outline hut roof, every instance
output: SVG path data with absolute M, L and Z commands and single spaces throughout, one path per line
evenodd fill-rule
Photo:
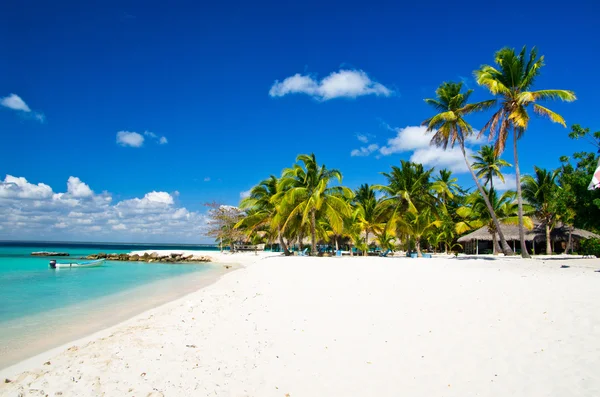
M 534 228 L 530 230 L 525 229 L 525 241 L 546 241 L 545 228 L 543 223 L 534 219 Z M 475 240 L 492 241 L 493 237 L 489 232 L 487 226 L 484 226 L 466 235 L 459 238 L 457 242 L 465 242 Z M 551 238 L 553 241 L 566 240 L 568 239 L 570 227 L 563 225 L 559 223 L 551 232 Z M 520 239 L 518 226 L 514 225 L 501 225 L 501 229 L 507 242 L 513 240 L 517 241 Z M 571 236 L 581 239 L 596 238 L 600 239 L 600 235 L 581 229 L 572 227 L 571 232 Z

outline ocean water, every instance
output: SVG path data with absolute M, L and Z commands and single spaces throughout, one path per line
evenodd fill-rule
M 182 249 L 217 250 L 214 246 L 194 246 L 115 244 L 48 243 L 0 242 L 0 368 L 11 365 L 20 360 L 107 327 L 148 309 L 194 291 L 204 282 L 222 271 L 223 266 L 200 264 L 170 264 L 135 262 L 116 262 L 106 261 L 102 267 L 82 269 L 49 269 L 48 264 L 50 259 L 67 262 L 86 255 L 99 252 L 118 253 L 149 249 Z M 32 257 L 31 253 L 37 251 L 69 252 L 70 257 Z

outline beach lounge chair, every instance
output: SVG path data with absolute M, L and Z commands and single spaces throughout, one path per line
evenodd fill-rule
M 307 253 L 309 248 L 305 248 L 303 251 L 299 252 L 299 254 L 297 255 L 302 256 L 307 256 Z
M 379 256 L 382 257 L 387 257 L 387 256 L 391 251 L 392 250 L 388 249 L 383 253 L 380 253 Z
M 422 258 L 432 258 L 432 254 L 428 253 L 423 253 L 422 256 Z

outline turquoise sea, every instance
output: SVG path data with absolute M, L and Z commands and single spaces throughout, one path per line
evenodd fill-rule
M 106 262 L 103 267 L 83 269 L 49 269 L 48 264 L 50 259 L 67 262 L 94 253 L 121 253 L 139 250 L 179 249 L 184 250 L 218 250 L 214 246 L 66 243 L 56 243 L 0 242 L 0 328 L 0 369 L 28 357 L 115 324 L 151 308 L 197 290 L 205 281 L 221 272 L 222 266 L 185 264 L 180 265 L 136 262 Z M 32 257 L 31 253 L 37 251 L 68 252 L 70 257 Z

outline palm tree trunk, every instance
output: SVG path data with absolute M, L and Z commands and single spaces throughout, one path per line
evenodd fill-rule
M 367 248 L 366 249 L 363 254 L 363 256 L 368 256 L 368 242 L 369 232 L 367 228 L 365 232 L 366 232 L 365 243 Z
M 568 239 L 567 252 L 572 254 L 573 253 L 572 238 L 572 233 L 573 227 L 571 226 L 569 226 L 569 235 Z
M 283 250 L 285 256 L 290 256 L 291 254 L 284 240 L 281 232 L 281 228 L 279 228 L 278 233 L 279 244 Z
M 494 230 L 493 235 L 493 254 L 496 255 L 497 255 L 500 250 L 501 252 L 501 250 L 498 244 L 498 241 L 496 232 Z
M 552 255 L 551 233 L 551 231 L 549 223 L 546 223 L 545 227 L 546 239 L 546 254 L 548 255 Z
M 520 239 L 521 247 L 521 256 L 524 258 L 530 258 L 525 242 L 524 228 L 523 217 L 523 205 L 521 184 L 520 175 L 518 156 L 517 143 L 518 138 L 516 129 L 513 128 L 513 140 L 515 169 L 517 190 L 518 216 L 519 235 Z
M 466 155 L 463 140 L 460 143 L 461 150 L 466 163 L 472 177 L 475 182 L 478 189 L 483 198 L 487 208 L 491 216 L 498 233 L 500 239 L 500 243 L 503 253 L 507 256 L 514 255 L 514 253 L 508 244 L 505 239 L 498 220 L 491 204 L 487 195 L 483 189 L 471 166 Z
M 420 237 L 417 237 L 415 242 L 415 246 L 417 253 L 417 257 L 422 257 L 421 248 L 421 246 Z
M 316 217 L 315 212 L 313 209 L 311 212 L 311 226 L 310 224 L 311 230 L 311 246 L 312 244 L 311 252 L 312 256 L 317 254 L 316 245 Z

